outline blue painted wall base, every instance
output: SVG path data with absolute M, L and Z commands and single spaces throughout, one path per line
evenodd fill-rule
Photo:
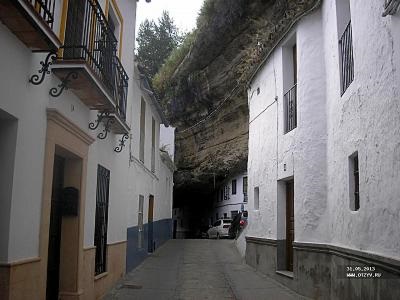
M 148 244 L 149 226 L 146 222 L 143 227 L 143 235 L 142 248 L 138 249 L 138 226 L 127 228 L 127 241 L 126 264 L 126 272 L 130 271 L 139 265 L 148 255 Z M 153 224 L 153 239 L 155 247 L 154 250 L 156 249 L 168 240 L 172 238 L 172 219 L 162 219 L 164 220 L 154 221 Z

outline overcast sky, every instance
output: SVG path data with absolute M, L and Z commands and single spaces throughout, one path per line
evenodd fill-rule
M 140 0 L 137 4 L 137 17 L 136 22 L 137 26 L 136 33 L 140 24 L 146 19 L 152 19 L 156 21 L 161 15 L 163 10 L 167 10 L 170 14 L 178 28 L 182 31 L 187 32 L 191 30 L 195 27 L 197 16 L 204 0 L 151 0 L 150 4 L 144 0 Z

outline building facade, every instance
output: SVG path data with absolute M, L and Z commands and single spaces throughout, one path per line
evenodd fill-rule
M 98 299 L 132 266 L 131 262 L 138 251 L 132 247 L 132 228 L 137 224 L 139 207 L 142 203 L 143 226 L 153 224 L 142 241 L 142 248 L 152 251 L 171 235 L 172 171 L 159 151 L 159 125 L 166 122 L 134 64 L 134 56 L 136 1 L 124 0 L 91 0 L 15 1 L 1 0 L 0 5 L 0 92 L 0 164 L 1 192 L 0 213 L 0 299 Z M 166 226 L 159 230 L 156 223 L 167 219 Z
M 400 89 L 400 16 L 393 7 L 399 7 L 396 1 L 325 0 L 294 24 L 291 30 L 273 50 L 253 78 L 248 93 L 249 112 L 249 150 L 248 165 L 249 187 L 249 218 L 248 225 L 238 244 L 248 264 L 273 277 L 300 293 L 315 299 L 398 299 L 400 295 L 398 281 L 400 277 L 400 218 L 399 157 L 400 109 L 399 103 Z M 352 270 L 354 266 L 366 267 L 376 276 L 386 278 L 363 280 L 346 278 L 359 275 Z
M 209 224 L 212 225 L 216 221 L 223 218 L 233 219 L 238 212 L 247 210 L 247 205 L 248 197 L 247 192 L 248 178 L 246 172 L 233 177 L 226 179 L 217 190 L 214 196 L 213 208 L 209 215 Z

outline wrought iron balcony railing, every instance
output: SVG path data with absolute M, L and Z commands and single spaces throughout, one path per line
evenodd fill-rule
M 24 43 L 29 49 L 43 51 L 56 50 L 61 46 L 61 42 L 56 34 L 53 30 L 53 26 L 57 23 L 55 11 L 60 11 L 60 1 L 54 0 L 0 0 L 0 21 Z
M 51 28 L 53 28 L 54 18 L 55 4 L 56 0 L 43 0 L 45 1 L 39 0 L 24 0 L 27 2 L 31 4 L 34 9 L 42 18 L 48 25 Z
M 117 41 L 97 0 L 81 0 L 79 1 L 70 1 L 68 6 L 67 29 L 65 36 L 65 43 L 61 48 L 63 49 L 62 60 L 67 61 L 85 61 L 113 98 L 113 101 L 117 108 L 117 112 L 124 121 L 126 117 L 126 105 L 128 81 L 128 77 L 122 65 L 117 56 Z
M 341 95 L 343 95 L 353 80 L 354 78 L 354 69 L 353 50 L 352 31 L 351 20 L 347 26 L 339 41 L 340 63 L 341 87 Z
M 292 130 L 297 127 L 297 84 L 295 84 L 284 96 L 284 105 L 285 117 L 284 122 L 285 120 L 285 133 L 286 133 Z
M 116 75 L 115 78 L 115 94 L 113 98 L 118 99 L 117 108 L 118 112 L 120 116 L 123 120 L 126 120 L 126 110 L 127 100 L 128 86 L 128 82 L 129 78 L 121 63 L 119 59 L 115 56 Z

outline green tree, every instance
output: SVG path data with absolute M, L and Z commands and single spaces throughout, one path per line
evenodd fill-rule
M 143 71 L 148 78 L 152 80 L 154 76 L 174 49 L 180 44 L 183 38 L 178 29 L 175 25 L 173 20 L 167 11 L 163 11 L 162 16 L 159 18 L 157 23 L 151 20 L 146 20 L 140 24 L 137 39 L 137 55 L 138 61 Z

